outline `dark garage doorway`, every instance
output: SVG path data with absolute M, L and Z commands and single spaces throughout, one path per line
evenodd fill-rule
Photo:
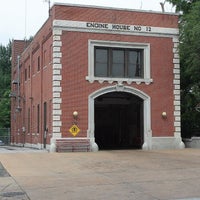
M 100 96 L 95 99 L 95 141 L 99 147 L 100 150 L 105 149 L 141 149 L 143 144 L 143 100 L 140 98 L 132 94 L 124 92 L 112 92 Z

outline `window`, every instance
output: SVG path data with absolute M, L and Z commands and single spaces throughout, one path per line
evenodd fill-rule
M 30 64 L 28 67 L 28 78 L 30 78 L 30 73 L 31 69 L 30 68 Z
M 33 58 L 33 63 L 31 67 L 32 67 L 32 71 L 33 75 L 35 74 L 36 70 L 35 64 L 35 60 Z
M 38 59 L 37 71 L 40 71 L 40 56 L 38 56 L 38 58 L 37 61 Z
M 47 126 L 47 102 L 44 102 L 44 130 L 46 130 Z
M 37 133 L 39 133 L 40 125 L 40 105 L 38 103 L 37 108 Z
M 25 69 L 25 81 L 27 81 L 27 69 Z
M 43 62 L 44 66 L 47 66 L 47 52 L 48 51 L 44 50 L 43 57 Z
M 109 77 L 128 78 L 143 78 L 143 49 L 126 49 L 113 48 L 95 47 L 95 56 L 94 60 L 95 74 L 96 77 Z
M 30 133 L 30 108 L 28 108 L 28 133 Z
M 49 48 L 49 52 L 48 61 L 49 63 L 52 62 L 53 49 L 53 45 L 51 44 Z
M 146 43 L 132 43 L 128 42 L 108 41 L 93 40 L 89 40 L 88 53 L 88 75 L 85 79 L 92 83 L 97 80 L 101 83 L 105 81 L 112 83 L 115 81 L 119 83 L 126 82 L 130 85 L 133 81 L 139 84 L 144 81 L 147 85 L 153 81 L 150 77 L 150 44 Z

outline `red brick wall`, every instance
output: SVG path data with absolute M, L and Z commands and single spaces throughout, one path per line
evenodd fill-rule
M 78 124 L 81 131 L 78 136 L 86 136 L 88 123 L 87 119 L 88 113 L 88 95 L 96 90 L 110 85 L 109 83 L 105 83 L 101 84 L 97 82 L 90 83 L 84 79 L 88 74 L 88 39 L 97 40 L 108 40 L 128 42 L 150 43 L 151 49 L 150 55 L 151 57 L 151 77 L 154 81 L 150 85 L 146 85 L 143 83 L 139 85 L 135 83 L 130 85 L 148 94 L 151 98 L 151 108 L 152 128 L 153 136 L 160 136 L 161 132 L 165 136 L 173 136 L 174 129 L 173 124 L 174 119 L 173 112 L 173 55 L 172 51 L 173 45 L 171 38 L 166 38 L 134 36 L 130 36 L 103 34 L 82 33 L 76 32 L 69 32 L 63 32 L 62 41 L 63 42 L 62 49 L 63 54 L 62 61 L 63 68 L 62 73 L 63 78 L 62 85 L 63 92 L 62 95 L 62 120 L 63 124 L 62 131 L 64 137 L 72 135 L 68 130 L 72 124 L 73 120 L 72 114 L 76 109 L 79 113 L 79 117 Z M 163 111 L 167 111 L 168 117 L 166 120 L 162 120 L 161 114 Z
M 81 131 L 78 136 L 86 136 L 87 127 L 88 123 L 87 119 L 88 113 L 88 95 L 97 89 L 110 85 L 107 83 L 100 84 L 96 82 L 92 84 L 86 81 L 85 77 L 88 73 L 88 39 L 99 40 L 108 40 L 128 42 L 150 43 L 151 47 L 151 78 L 153 78 L 153 83 L 149 85 L 142 84 L 138 85 L 133 83 L 132 86 L 141 90 L 148 94 L 151 98 L 151 110 L 152 128 L 153 136 L 161 136 L 160 133 L 164 136 L 173 136 L 174 129 L 173 102 L 174 98 L 173 93 L 173 44 L 171 38 L 134 36 L 95 34 L 73 32 L 69 32 L 63 32 L 62 41 L 62 54 L 63 52 L 62 64 L 63 68 L 62 73 L 63 78 L 62 85 L 63 92 L 62 95 L 62 121 L 63 125 L 62 130 L 63 136 L 71 136 L 68 130 L 72 123 L 72 112 L 77 109 L 79 113 L 79 124 Z M 171 28 L 178 28 L 178 16 L 160 13 L 134 12 L 122 10 L 113 10 L 98 8 L 65 7 L 61 5 L 53 8 L 52 12 L 55 19 L 64 19 L 78 21 L 90 21 L 110 23 L 138 25 Z M 167 119 L 163 120 L 160 115 L 164 111 L 166 111 L 168 115 Z
M 77 137 L 85 137 L 88 129 L 88 95 L 97 90 L 103 87 L 112 85 L 107 83 L 90 83 L 84 79 L 88 74 L 88 40 L 107 40 L 127 42 L 146 43 L 150 43 L 151 77 L 154 81 L 149 85 L 132 83 L 131 86 L 144 92 L 151 97 L 151 124 L 153 136 L 173 136 L 174 132 L 174 117 L 173 113 L 174 109 L 173 103 L 174 99 L 173 90 L 173 45 L 172 38 L 162 37 L 151 37 L 116 34 L 108 34 L 88 33 L 63 31 L 61 38 L 62 42 L 62 56 L 61 60 L 62 64 L 62 80 L 61 82 L 62 92 L 61 96 L 62 100 L 61 108 L 63 113 L 61 117 L 62 123 L 61 131 L 63 137 L 71 137 L 71 133 L 69 133 L 69 129 L 73 123 L 73 118 L 72 114 L 75 110 L 79 112 L 78 125 L 81 130 Z M 43 135 L 44 131 L 43 124 L 43 108 L 44 102 L 47 102 L 47 125 L 49 133 L 46 143 L 49 143 L 52 131 L 52 46 L 53 42 L 52 29 L 52 23 L 54 19 L 64 20 L 85 21 L 90 21 L 110 23 L 149 26 L 171 28 L 178 28 L 178 16 L 159 13 L 135 12 L 124 10 L 113 10 L 98 8 L 77 7 L 57 5 L 52 8 L 51 16 L 35 36 L 33 41 L 21 55 L 21 94 L 24 98 L 25 106 L 21 100 L 22 112 L 18 115 L 16 122 L 12 117 L 12 128 L 12 135 L 14 135 L 17 129 L 25 125 L 27 130 L 28 114 L 28 108 L 32 109 L 30 118 L 31 124 L 30 133 L 26 133 L 26 142 L 35 144 L 43 142 Z M 40 104 L 40 130 L 37 135 L 37 105 Z M 27 81 L 24 80 L 26 70 L 30 64 L 31 70 L 31 74 Z M 23 50 L 21 46 L 15 46 L 13 53 L 14 57 Z M 37 71 L 37 59 L 40 55 L 41 70 Z M 16 64 L 16 58 L 13 62 L 13 78 L 16 77 L 16 70 L 14 67 Z M 167 119 L 163 120 L 160 113 L 167 111 Z M 23 142 L 23 138 L 21 134 L 14 142 Z M 12 105 L 12 111 L 14 108 L 12 103 Z
M 159 13 L 151 13 L 143 12 L 139 11 L 135 12 L 123 10 L 112 10 L 100 8 L 74 7 L 70 6 L 66 7 L 61 5 L 55 5 L 57 6 L 53 7 L 52 14 L 55 19 L 63 20 L 86 21 L 90 21 L 110 23 L 123 24 L 130 24 L 147 26 L 166 27 L 177 28 L 178 24 L 178 16 L 176 15 L 171 15 Z
M 22 44 L 24 45 L 24 41 L 21 41 L 21 48 L 19 45 L 13 44 L 13 55 L 16 55 L 20 53 L 20 96 L 22 97 L 20 103 L 22 110 L 17 116 L 17 120 L 11 119 L 12 125 L 15 129 L 12 128 L 11 132 L 12 136 L 15 136 L 18 129 L 19 129 L 19 135 L 11 142 L 20 143 L 24 143 L 24 138 L 26 143 L 36 144 L 38 143 L 42 143 L 43 140 L 44 126 L 43 122 L 44 116 L 43 108 L 44 102 L 47 102 L 47 125 L 49 132 L 47 139 L 47 143 L 49 143 L 52 131 L 52 117 L 51 119 L 52 111 L 51 112 L 52 104 L 52 40 L 51 19 L 49 19 L 43 26 L 34 38 L 34 39 L 26 50 Z M 40 117 L 39 130 L 38 134 L 37 128 L 37 104 L 40 108 L 39 119 Z M 14 101 L 12 109 L 12 116 L 15 113 L 16 101 Z M 22 133 L 22 129 L 23 125 L 26 128 L 25 137 Z M 38 69 L 38 57 L 40 57 L 40 69 Z M 30 118 L 28 121 L 28 109 L 30 109 Z M 30 119 L 30 131 L 28 131 L 28 122 Z M 25 80 L 25 72 L 27 69 L 27 80 Z M 17 76 L 15 69 L 11 72 Z M 30 67 L 30 78 L 29 75 L 29 65 Z M 45 53 L 45 59 L 43 58 Z M 17 62 L 15 61 L 13 65 Z
M 17 94 L 17 84 L 13 84 L 13 81 L 17 81 L 18 79 L 18 56 L 23 52 L 26 47 L 26 42 L 24 41 L 18 40 L 14 40 L 12 46 L 12 66 L 11 83 L 11 91 L 13 94 Z M 17 98 L 11 98 L 11 110 L 14 112 L 11 112 L 11 134 L 12 132 L 11 138 L 11 142 L 15 141 L 13 140 L 18 140 L 17 132 L 18 128 L 17 124 L 15 122 L 16 120 L 15 115 L 16 117 L 15 110 L 18 105 L 18 103 Z M 22 117 L 18 114 L 19 118 L 18 116 L 17 122 L 20 123 L 20 117 Z

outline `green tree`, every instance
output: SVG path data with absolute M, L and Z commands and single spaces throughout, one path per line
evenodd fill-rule
M 190 5 L 190 8 L 189 12 L 182 16 L 181 29 L 180 42 L 181 40 L 180 47 L 181 69 L 181 78 L 182 100 L 182 118 L 183 136 L 191 136 L 196 134 L 197 130 L 199 131 L 200 127 L 200 123 L 199 122 L 200 118 L 200 114 L 195 110 L 195 106 L 200 102 L 200 1 L 196 1 Z
M 200 1 L 200 0 L 165 0 L 170 3 L 174 6 L 176 7 L 176 12 L 183 12 L 183 14 L 185 14 L 191 11 L 189 10 L 192 8 L 193 4 L 199 1 Z
M 196 105 L 200 102 L 200 0 L 166 0 L 172 3 L 176 8 L 177 11 L 182 11 L 182 15 L 180 15 L 180 43 L 179 47 L 180 55 L 181 77 L 181 100 L 182 122 L 182 137 L 190 137 L 194 135 L 199 135 L 200 129 L 200 113 L 195 110 Z
M 9 97 L 10 91 L 9 88 L 3 95 L 0 101 L 0 128 L 9 128 L 10 126 L 10 101 Z
M 11 60 L 10 62 L 11 54 L 11 42 L 6 46 L 0 45 L 0 128 L 5 128 L 10 127 L 10 100 L 9 96 L 10 92 L 10 86 L 11 78 L 10 80 L 11 74 Z

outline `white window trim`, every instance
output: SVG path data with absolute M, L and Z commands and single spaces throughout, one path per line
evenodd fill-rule
M 102 83 L 106 81 L 110 83 L 116 82 L 121 83 L 126 82 L 129 84 L 135 82 L 138 84 L 142 83 L 149 84 L 154 80 L 151 79 L 150 72 L 150 44 L 148 43 L 136 43 L 122 42 L 112 41 L 94 40 L 89 40 L 88 43 L 88 76 L 86 76 L 86 80 L 87 80 L 91 83 L 95 82 L 93 81 L 99 81 L 97 82 Z M 96 46 L 100 47 L 125 48 L 130 48 L 134 49 L 135 48 L 144 50 L 144 78 L 122 78 L 102 77 L 98 77 L 94 76 L 94 50 Z

